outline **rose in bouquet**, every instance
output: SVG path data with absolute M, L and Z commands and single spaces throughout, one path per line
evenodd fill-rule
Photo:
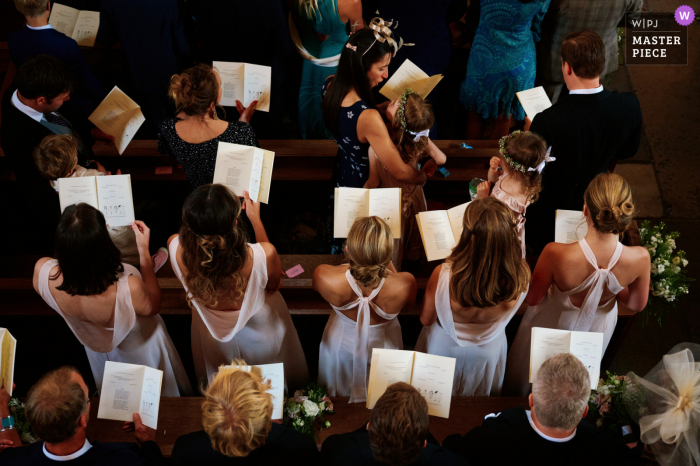
M 283 423 L 294 428 L 297 431 L 311 435 L 315 438 L 316 427 L 319 430 L 330 427 L 330 423 L 324 419 L 324 413 L 333 414 L 333 404 L 327 394 L 327 390 L 315 383 L 311 383 L 305 390 L 297 390 L 292 397 L 285 399 Z
M 34 434 L 28 421 L 25 414 L 25 404 L 16 398 L 11 398 L 8 405 L 11 413 L 15 421 L 15 429 L 17 430 L 23 444 L 28 444 L 36 442 L 38 439 Z
M 595 425 L 601 429 L 609 430 L 615 435 L 622 438 L 625 444 L 635 443 L 637 440 L 632 428 L 634 423 L 626 407 L 626 403 L 630 397 L 641 396 L 639 391 L 629 389 L 631 380 L 626 376 L 619 376 L 606 371 L 607 379 L 600 379 L 597 388 L 591 391 L 589 402 L 589 419 L 595 420 Z

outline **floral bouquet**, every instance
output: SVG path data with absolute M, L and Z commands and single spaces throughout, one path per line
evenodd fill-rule
M 333 404 L 327 394 L 327 390 L 316 383 L 311 383 L 305 390 L 298 390 L 294 393 L 294 397 L 285 399 L 284 410 L 283 423 L 294 428 L 297 431 L 311 435 L 316 439 L 315 428 L 317 425 L 319 430 L 330 427 L 331 423 L 324 419 L 324 413 L 333 414 Z
M 595 420 L 596 427 L 612 431 L 614 435 L 621 437 L 626 445 L 637 442 L 631 426 L 635 424 L 627 410 L 626 404 L 631 397 L 637 397 L 641 396 L 638 391 L 630 389 L 630 378 L 626 376 L 619 376 L 606 371 L 607 380 L 600 379 L 597 388 L 591 392 L 588 404 L 589 408 L 589 419 Z
M 650 221 L 644 221 L 639 231 L 641 240 L 641 245 L 649 251 L 651 262 L 651 277 L 649 302 L 644 312 L 644 322 L 647 323 L 650 315 L 654 316 L 661 326 L 666 316 L 675 305 L 675 301 L 679 295 L 687 294 L 689 290 L 687 283 L 693 281 L 686 276 L 685 268 L 688 264 L 683 250 L 676 251 L 676 244 L 675 239 L 681 234 L 677 232 L 664 233 L 665 225 L 662 221 L 658 226 L 651 227 Z
M 28 421 L 25 414 L 25 404 L 16 398 L 11 398 L 8 405 L 12 416 L 14 417 L 15 423 L 15 429 L 17 430 L 23 444 L 30 444 L 36 442 L 38 439 L 34 434 Z

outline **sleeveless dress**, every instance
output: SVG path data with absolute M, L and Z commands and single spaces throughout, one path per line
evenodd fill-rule
M 524 259 L 526 255 L 525 240 L 525 231 L 524 227 L 526 219 L 525 214 L 526 210 L 530 203 L 529 201 L 525 204 L 521 203 L 512 196 L 501 189 L 501 182 L 507 175 L 507 173 L 503 173 L 495 184 L 492 191 L 491 196 L 497 198 L 509 207 L 514 212 L 517 223 L 517 229 L 522 249 L 522 256 Z
M 493 322 L 485 324 L 454 322 L 450 301 L 449 285 L 451 274 L 451 263 L 444 263 L 440 273 L 436 291 L 435 302 L 438 318 L 430 327 L 424 327 L 420 335 L 415 350 L 424 353 L 457 358 L 452 396 L 500 396 L 506 364 L 507 352 L 507 344 L 505 328 L 515 314 L 528 293 L 523 291 L 512 309 Z
M 198 380 L 211 380 L 221 365 L 230 365 L 234 359 L 243 358 L 249 365 L 284 363 L 285 380 L 290 392 L 303 387 L 308 380 L 309 375 L 304 353 L 286 304 L 279 291 L 270 295 L 265 288 L 268 280 L 266 255 L 261 245 L 248 243 L 253 253 L 254 264 L 247 285 L 241 309 L 237 311 L 221 311 L 210 309 L 193 298 L 192 302 L 197 312 L 192 312 L 191 342 L 196 375 Z M 188 289 L 176 259 L 179 245 L 179 236 L 171 242 L 169 249 L 172 268 L 188 293 Z
M 394 349 L 403 350 L 401 327 L 397 319 L 398 314 L 387 314 L 372 302 L 383 286 L 386 279 L 382 279 L 378 287 L 368 296 L 364 297 L 356 281 L 348 268 L 346 275 L 349 285 L 358 297 L 355 301 L 340 307 L 331 306 L 335 312 L 331 314 L 325 329 L 320 347 L 319 362 L 319 384 L 328 388 L 328 396 L 350 396 L 349 403 L 366 401 L 371 352 L 372 348 Z M 388 321 L 375 325 L 370 325 L 370 307 L 382 318 Z M 341 312 L 358 307 L 357 321 L 353 321 Z
M 468 110 L 475 110 L 484 118 L 496 117 L 502 115 L 514 114 L 517 120 L 523 120 L 526 115 L 515 94 L 533 87 L 536 73 L 536 59 L 535 42 L 540 40 L 540 26 L 551 0 L 535 0 L 525 3 L 515 0 L 480 0 L 481 10 L 479 24 L 471 48 L 466 77 L 461 86 L 460 102 Z
M 319 0 L 315 17 L 311 18 L 306 17 L 305 13 L 294 11 L 299 37 L 303 46 L 310 55 L 318 59 L 322 59 L 337 56 L 341 53 L 344 45 L 348 39 L 345 26 L 338 14 L 337 0 Z M 337 60 L 333 66 L 322 66 L 306 58 L 303 62 L 298 106 L 299 110 L 299 128 L 302 139 L 329 139 L 333 136 L 326 128 L 323 120 L 321 108 L 322 92 L 321 88 L 326 78 L 335 74 L 337 67 Z M 322 43 L 315 33 L 329 36 Z
M 39 293 L 46 303 L 62 316 L 80 343 L 84 345 L 97 387 L 101 391 L 105 362 L 109 361 L 143 365 L 163 371 L 161 396 L 169 397 L 188 396 L 193 395 L 189 380 L 176 349 L 171 340 L 161 316 L 147 317 L 135 314 L 127 278 L 131 275 L 141 278 L 140 272 L 131 265 L 123 264 L 124 270 L 118 276 L 113 328 L 109 328 L 65 314 L 61 310 L 50 291 L 49 280 L 51 269 L 58 265 L 58 260 L 52 259 L 44 264 L 39 275 Z
M 617 322 L 617 304 L 615 296 L 600 305 L 600 300 L 605 288 L 615 295 L 623 290 L 611 270 L 617 263 L 623 250 L 623 245 L 619 242 L 606 268 L 599 268 L 595 256 L 586 241 L 582 239 L 578 243 L 588 261 L 596 270 L 578 286 L 568 291 L 561 291 L 554 282 L 548 291 L 547 295 L 539 305 L 527 309 L 514 340 L 508 356 L 504 392 L 509 396 L 527 396 L 530 391 L 529 377 L 531 334 L 532 327 L 540 327 L 575 331 L 604 333 L 603 355 L 609 343 Z M 575 306 L 570 302 L 570 296 L 581 292 L 589 289 L 580 308 Z

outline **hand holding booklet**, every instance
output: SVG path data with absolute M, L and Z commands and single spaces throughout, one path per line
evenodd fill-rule
M 247 108 L 253 101 L 257 101 L 256 111 L 269 112 L 271 96 L 271 67 L 246 63 L 232 62 L 222 62 L 214 61 L 213 66 L 219 73 L 221 81 L 222 97 L 220 102 L 221 106 L 236 106 L 236 100 L 240 101 Z
M 400 188 L 377 188 L 373 189 L 355 188 L 335 188 L 334 201 L 334 238 L 346 238 L 354 222 L 358 218 L 370 216 L 377 216 L 386 222 L 389 226 L 395 239 L 401 238 L 401 225 L 402 197 Z
M 443 76 L 439 75 L 429 76 L 407 58 L 403 63 L 381 89 L 380 93 L 392 101 L 399 98 L 406 89 L 410 88 L 424 99 L 437 85 L 442 80 Z
M 428 413 L 437 417 L 449 418 L 456 359 L 411 351 L 383 349 L 375 348 L 372 352 L 366 407 L 371 410 L 378 400 L 384 393 L 389 385 L 398 382 L 408 383 L 418 390 L 425 398 L 428 404 Z
M 556 210 L 555 215 L 555 242 L 566 244 L 577 242 L 585 237 L 588 229 L 586 219 L 582 211 Z
M 93 47 L 96 40 L 100 22 L 100 13 L 96 11 L 79 10 L 57 3 L 52 3 L 52 8 L 49 23 L 55 30 L 75 40 L 79 46 L 84 46 Z
M 235 195 L 242 197 L 244 190 L 248 192 L 251 200 L 268 204 L 272 172 L 275 153 L 255 147 L 223 142 L 219 142 L 218 147 L 213 182 L 227 186 Z
M 443 259 L 449 256 L 461 237 L 463 228 L 463 217 L 469 202 L 448 210 L 419 212 L 416 216 L 417 222 L 426 253 L 428 261 L 438 260 Z
M 16 340 L 10 333 L 8 329 L 4 328 L 0 328 L 0 386 L 4 387 L 10 396 L 12 395 L 16 346 Z
M 112 90 L 89 117 L 88 119 L 102 131 L 107 134 L 115 138 L 115 145 L 120 155 L 122 154 L 134 136 L 145 120 L 139 105 L 137 104 L 116 86 Z
M 70 204 L 87 203 L 100 211 L 104 215 L 106 223 L 111 227 L 131 225 L 135 219 L 132 195 L 130 175 L 120 175 L 61 178 L 57 180 L 60 204 L 62 213 Z
M 271 384 L 271 388 L 266 392 L 272 395 L 273 410 L 271 420 L 283 419 L 284 391 L 285 384 L 283 363 L 276 363 L 274 364 L 247 366 L 238 366 L 242 371 L 250 372 L 252 367 L 256 367 L 261 370 L 262 377 L 264 382 L 269 380 Z M 235 366 L 226 365 L 219 368 L 230 368 Z
M 106 361 L 105 365 L 97 417 L 103 419 L 131 422 L 133 418 L 133 413 L 139 413 L 144 425 L 157 430 L 157 424 L 163 371 L 145 366 L 116 362 Z

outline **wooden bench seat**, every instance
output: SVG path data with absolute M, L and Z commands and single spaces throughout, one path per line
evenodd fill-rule
M 441 444 L 448 435 L 457 433 L 463 435 L 475 427 L 481 425 L 485 415 L 515 407 L 528 407 L 527 397 L 453 397 L 450 409 L 450 417 L 447 419 L 431 416 L 429 421 L 430 431 Z M 164 455 L 170 456 L 175 442 L 179 436 L 201 430 L 201 409 L 202 397 L 192 397 L 174 398 L 162 397 L 160 403 L 158 425 L 156 440 Z M 325 416 L 332 426 L 317 433 L 317 443 L 319 447 L 328 436 L 355 431 L 369 421 L 371 411 L 365 408 L 365 403 L 348 403 L 349 397 L 331 397 L 334 404 L 334 414 Z M 99 398 L 94 398 L 91 402 L 91 413 L 87 433 L 90 439 L 102 442 L 134 442 L 133 433 L 126 434 L 122 429 L 123 422 L 96 418 L 99 405 Z

